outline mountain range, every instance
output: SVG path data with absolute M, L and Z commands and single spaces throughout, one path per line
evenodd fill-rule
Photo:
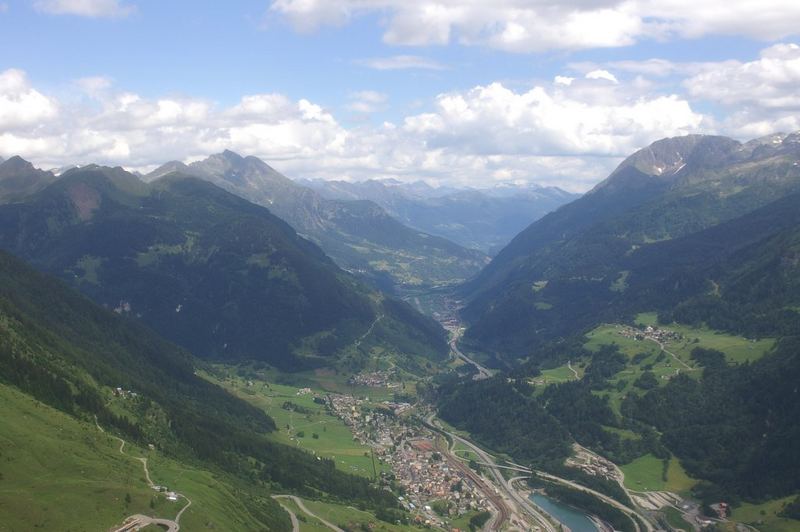
M 120 168 L 88 166 L 66 172 L 57 180 L 22 202 L 0 206 L 0 246 L 45 271 L 57 275 L 105 307 L 144 322 L 158 332 L 201 357 L 229 360 L 259 359 L 288 370 L 328 364 L 345 357 L 353 363 L 372 345 L 389 345 L 394 352 L 437 359 L 447 353 L 443 330 L 433 321 L 422 316 L 401 301 L 389 299 L 342 271 L 314 244 L 297 235 L 289 225 L 270 212 L 203 180 L 173 174 L 147 184 Z M 355 340 L 368 336 L 363 343 Z
M 745 143 L 722 137 L 696 135 L 662 140 L 631 155 L 607 178 L 586 195 L 525 228 L 477 277 L 460 289 L 467 302 L 462 314 L 471 325 L 465 336 L 477 348 L 513 358 L 525 357 L 541 343 L 582 331 L 594 324 L 632 315 L 635 311 L 656 310 L 680 316 L 710 305 L 732 314 L 734 308 L 761 317 L 729 323 L 727 328 L 751 334 L 779 333 L 779 324 L 788 320 L 775 320 L 776 314 L 787 312 L 796 319 L 798 272 L 795 239 L 800 185 L 800 133 L 770 136 Z M 775 307 L 769 315 L 754 311 L 759 304 Z M 754 295 L 761 289 L 761 298 L 749 301 L 745 294 Z
M 443 187 L 434 188 L 423 182 L 404 183 L 393 179 L 354 182 L 321 180 L 302 180 L 304 185 L 316 190 L 326 198 L 342 200 L 370 200 L 381 206 L 392 216 L 410 227 L 448 239 L 468 248 L 477 249 L 489 254 L 495 254 L 523 229 L 549 212 L 579 197 L 556 187 L 508 184 L 482 189 Z
M 207 180 L 254 203 L 267 207 L 275 214 L 286 221 L 301 234 L 315 242 L 342 268 L 366 277 L 385 290 L 393 290 L 396 286 L 408 288 L 453 284 L 474 276 L 489 260 L 482 252 L 465 248 L 446 239 L 407 227 L 391 216 L 376 203 L 366 200 L 327 199 L 312 189 L 301 185 L 284 176 L 256 157 L 243 157 L 231 151 L 226 151 L 188 165 L 173 161 L 165 164 L 143 177 L 148 182 L 172 173 L 194 176 Z

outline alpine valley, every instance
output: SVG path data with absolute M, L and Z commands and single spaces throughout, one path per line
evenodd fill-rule
M 0 530 L 337 530 L 667 530 L 798 530 L 800 521 L 800 131 L 743 142 L 720 136 L 693 135 L 662 139 L 630 155 L 606 178 L 581 197 L 551 187 L 435 188 L 421 182 L 290 180 L 259 159 L 227 151 L 190 164 L 170 162 L 143 176 L 115 167 L 88 165 L 48 173 L 15 156 L 0 163 Z

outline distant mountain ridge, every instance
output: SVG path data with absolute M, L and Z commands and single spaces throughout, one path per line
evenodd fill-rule
M 579 194 L 572 194 L 555 187 L 504 185 L 483 189 L 445 187 L 435 188 L 423 182 L 404 183 L 391 179 L 356 182 L 317 180 L 300 181 L 330 199 L 370 200 L 378 204 L 393 216 L 408 226 L 449 239 L 462 245 L 491 254 L 509 242 L 517 233 L 542 216 L 564 204 L 578 198 Z
M 695 238 L 717 226 L 728 232 L 720 242 L 727 242 L 725 250 L 708 246 L 706 260 L 716 261 L 720 253 L 738 249 L 745 235 L 753 234 L 744 221 L 739 226 L 734 221 L 760 209 L 766 217 L 772 208 L 789 216 L 795 204 L 790 198 L 800 190 L 800 133 L 774 135 L 744 143 L 721 137 L 696 135 L 661 140 L 627 158 L 607 179 L 581 198 L 540 219 L 522 232 L 472 281 L 462 287 L 462 294 L 469 301 L 462 314 L 472 324 L 465 337 L 480 348 L 518 358 L 543 342 L 580 331 L 602 319 L 618 318 L 634 309 L 669 311 L 682 300 L 700 296 L 712 284 L 730 276 L 724 264 L 712 272 L 693 262 L 694 287 L 656 284 L 656 274 L 673 264 L 672 276 L 690 266 L 672 263 Z M 784 225 L 767 223 L 758 238 L 764 241 L 775 237 Z M 736 296 L 722 292 L 721 301 Z M 649 284 L 649 296 L 641 291 Z
M 369 201 L 330 200 L 284 176 L 256 157 L 243 157 L 228 150 L 188 165 L 175 161 L 166 163 L 143 178 L 148 182 L 173 172 L 194 176 L 210 181 L 227 190 L 267 208 L 290 224 L 299 232 L 317 243 L 343 268 L 367 276 L 383 288 L 390 289 L 395 286 L 416 287 L 426 284 L 449 284 L 469 278 L 488 262 L 488 258 L 480 252 L 466 249 L 445 239 L 408 228 L 390 216 L 378 205 Z
M 141 319 L 155 330 L 201 357 L 231 360 L 260 359 L 285 369 L 331 364 L 344 354 L 353 358 L 353 342 L 370 329 L 369 345 L 385 344 L 397 352 L 411 356 L 440 357 L 447 351 L 443 332 L 437 325 L 400 302 L 368 289 L 340 270 L 316 245 L 298 236 L 288 224 L 262 208 L 203 180 L 174 174 L 148 184 L 122 169 L 90 166 L 72 170 L 22 203 L 0 206 L 0 246 L 65 280 L 101 304 L 120 313 Z
M 0 204 L 19 201 L 42 189 L 49 184 L 56 180 L 56 176 L 51 173 L 34 168 L 32 164 L 18 156 L 14 156 L 6 160 L 0 159 Z

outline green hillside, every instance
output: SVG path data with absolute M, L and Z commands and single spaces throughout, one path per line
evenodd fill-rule
M 297 235 L 291 227 L 265 210 L 204 181 L 191 178 L 164 178 L 149 186 L 123 170 L 92 166 L 69 172 L 55 183 L 23 203 L 0 207 L 0 246 L 58 276 L 110 310 L 141 321 L 198 356 L 225 360 L 260 359 L 288 370 L 334 363 L 338 354 L 363 336 L 369 345 L 382 345 L 401 354 L 437 358 L 447 353 L 443 330 L 405 305 L 364 287 L 339 269 L 317 246 Z
M 276 428 L 272 418 L 196 375 L 196 360 L 185 351 L 165 341 L 140 324 L 103 309 L 49 277 L 37 272 L 6 253 L 0 253 L 0 384 L 20 391 L 7 393 L 18 399 L 2 403 L 10 412 L 2 417 L 15 428 L 3 432 L 3 438 L 15 433 L 8 448 L 36 450 L 35 444 L 49 445 L 45 439 L 31 443 L 28 428 L 36 432 L 38 425 L 19 423 L 33 407 L 53 413 L 35 423 L 58 425 L 64 420 L 77 445 L 101 446 L 94 419 L 107 431 L 128 441 L 131 457 L 143 456 L 151 460 L 153 481 L 178 485 L 187 496 L 197 495 L 198 510 L 204 499 L 211 521 L 228 521 L 245 530 L 258 521 L 269 529 L 287 529 L 287 516 L 270 496 L 277 491 L 313 496 L 325 493 L 329 497 L 374 508 L 396 505 L 393 494 L 374 488 L 365 478 L 340 472 L 330 460 L 320 460 L 306 452 L 276 442 L 269 434 Z M 24 466 L 12 476 L 32 493 L 38 490 L 35 475 L 25 477 Z M 142 486 L 134 482 L 139 476 L 135 473 L 123 486 L 131 488 L 131 505 L 141 503 Z M 41 506 L 43 515 L 51 508 L 55 519 L 65 510 L 54 504 Z M 87 465 L 85 470 L 100 477 L 105 463 Z M 19 392 L 48 405 L 38 407 Z M 120 506 L 109 503 L 108 512 L 120 512 Z M 227 496 L 238 500 L 238 506 L 224 502 Z M 55 477 L 69 476 L 58 473 L 58 463 L 54 461 Z M 1 488 L 18 489 L 4 480 Z M 83 436 L 77 435 L 79 426 L 89 431 Z M 187 515 L 188 523 L 193 519 L 194 505 Z M 59 449 L 47 459 L 63 456 Z M 80 461 L 62 467 L 80 467 Z M 19 454 L 21 464 L 30 459 Z M 86 504 L 94 504 L 92 497 L 86 497 Z M 61 431 L 61 427 L 41 430 Z

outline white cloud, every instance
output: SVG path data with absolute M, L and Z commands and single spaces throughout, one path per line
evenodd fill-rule
M 427 45 L 457 42 L 468 45 L 482 45 L 513 52 L 533 52 L 556 49 L 570 50 L 631 45 L 644 39 L 696 38 L 708 35 L 734 35 L 766 40 L 775 40 L 798 34 L 800 23 L 800 3 L 795 0 L 769 0 L 738 2 L 723 0 L 567 0 L 558 3 L 541 0 L 495 0 L 490 3 L 483 0 L 276 0 L 271 4 L 270 12 L 283 17 L 298 30 L 311 31 L 325 25 L 339 26 L 362 14 L 379 14 L 385 23 L 384 42 L 398 45 Z
M 118 0 L 36 0 L 34 3 L 35 8 L 44 13 L 60 15 L 73 15 L 94 18 L 122 18 L 127 16 L 135 11 L 135 6 L 123 3 Z
M 800 130 L 800 102 L 795 89 L 800 83 L 800 46 L 780 45 L 765 49 L 759 58 L 750 62 L 731 61 L 714 64 L 670 65 L 673 73 L 691 70 L 682 94 L 665 90 L 640 75 L 615 77 L 610 84 L 608 65 L 586 65 L 579 77 L 558 76 L 554 81 L 519 89 L 498 82 L 441 94 L 393 123 L 343 125 L 331 111 L 311 101 L 270 93 L 245 95 L 232 105 L 223 106 L 202 98 L 165 96 L 149 98 L 117 88 L 106 77 L 85 78 L 74 82 L 82 91 L 59 99 L 33 86 L 21 70 L 0 71 L 0 154 L 6 157 L 18 153 L 44 167 L 93 162 L 147 169 L 171 159 L 194 160 L 227 148 L 265 158 L 290 176 L 357 179 L 394 177 L 476 185 L 499 180 L 534 180 L 582 191 L 603 178 L 623 156 L 662 137 L 698 132 L 731 134 L 739 138 L 750 138 L 780 130 Z M 344 107 L 355 113 L 371 114 L 388 106 L 389 96 L 378 91 L 353 91 Z M 703 114 L 697 109 L 726 108 L 726 117 Z M 635 64 L 620 72 L 635 72 Z M 680 82 L 669 86 L 681 90 Z
M 380 92 L 366 90 L 355 92 L 350 94 L 350 101 L 346 107 L 353 112 L 364 114 L 370 114 L 378 111 L 384 109 L 388 99 L 388 95 Z
M 24 72 L 14 69 L 10 69 L 0 73 L 0 130 L 12 130 L 24 127 L 36 126 L 43 121 L 54 118 L 58 113 L 58 106 L 55 101 L 31 87 Z
M 800 85 L 800 47 L 796 44 L 779 44 L 763 50 L 759 59 L 749 62 L 729 61 L 721 64 L 709 65 L 701 72 L 685 81 L 685 85 L 692 96 L 719 102 L 726 105 L 736 105 L 745 104 L 768 108 L 796 109 L 800 110 L 800 93 L 797 89 Z
M 618 83 L 618 79 L 611 73 L 606 70 L 599 69 L 597 70 L 593 70 L 587 73 L 585 76 L 586 79 L 595 80 L 606 80 L 616 84 Z
M 443 70 L 447 68 L 443 65 L 430 59 L 424 57 L 412 55 L 397 55 L 393 56 L 373 58 L 360 60 L 356 63 L 378 70 L 405 70 L 409 69 L 432 70 Z

